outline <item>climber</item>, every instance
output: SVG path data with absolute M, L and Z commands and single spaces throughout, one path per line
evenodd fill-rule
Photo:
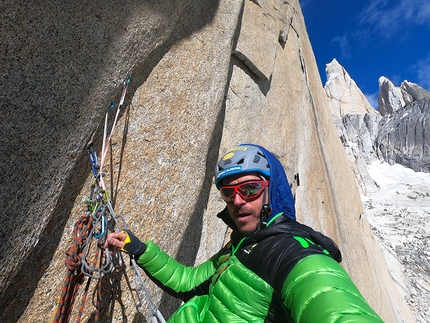
M 230 242 L 211 258 L 196 267 L 182 265 L 165 253 L 152 241 L 141 242 L 130 230 L 110 233 L 104 246 L 113 251 L 117 248 L 133 256 L 149 277 L 170 294 L 180 298 L 185 302 L 170 318 L 168 322 L 299 322 L 315 323 L 336 322 L 383 322 L 367 303 L 343 268 L 339 264 L 342 255 L 333 240 L 295 220 L 294 199 L 284 170 L 279 160 L 262 146 L 243 144 L 229 150 L 216 165 L 215 174 L 216 186 L 227 206 L 218 215 L 232 230 Z

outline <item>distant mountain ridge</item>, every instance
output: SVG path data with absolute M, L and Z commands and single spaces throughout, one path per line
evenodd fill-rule
M 373 109 L 361 91 L 347 72 L 337 61 L 333 60 L 326 66 L 327 82 L 324 88 L 331 107 L 333 118 L 340 138 L 346 152 L 360 189 L 363 206 L 363 217 L 367 218 L 383 252 L 385 262 L 391 276 L 403 294 L 415 316 L 415 322 L 427 323 L 430 310 L 430 269 L 428 265 L 429 246 L 428 241 L 430 230 L 427 225 L 430 214 L 430 153 L 429 148 L 430 130 L 428 126 L 430 119 L 430 93 L 417 84 L 405 81 L 397 88 L 386 76 L 379 79 L 380 90 L 378 99 L 379 105 L 378 110 Z
M 426 126 L 430 124 L 430 93 L 415 83 L 404 81 L 400 87 L 395 87 L 391 81 L 384 77 L 379 78 L 380 89 L 378 99 L 379 106 L 378 111 L 383 117 L 379 124 L 379 129 L 378 134 L 375 140 L 375 145 L 378 155 L 384 160 L 391 164 L 397 163 L 403 165 L 416 171 L 426 172 L 430 172 L 430 148 L 429 144 L 430 136 L 430 127 Z
M 379 80 L 378 109 L 379 113 L 383 116 L 397 112 L 398 110 L 406 107 L 414 102 L 416 102 L 426 98 L 430 98 L 430 92 L 426 90 L 417 84 L 406 80 L 401 83 L 400 87 L 396 87 L 387 77 L 381 76 Z
M 358 168 L 376 159 L 384 160 L 392 165 L 397 163 L 417 171 L 430 173 L 430 127 L 426 126 L 430 123 L 430 92 L 415 83 L 405 81 L 397 88 L 387 77 L 379 77 L 378 109 L 369 109 L 370 105 L 364 95 L 343 67 L 335 59 L 326 66 L 327 82 L 324 88 L 332 109 L 332 114 L 341 139 L 348 153 Z

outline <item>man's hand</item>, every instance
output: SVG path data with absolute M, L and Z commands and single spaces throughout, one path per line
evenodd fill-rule
M 125 243 L 124 241 L 127 235 L 126 232 L 122 231 L 121 232 L 117 232 L 109 233 L 103 246 L 104 248 L 108 248 L 111 252 L 114 252 L 116 248 L 122 249 L 124 247 Z
M 112 253 L 118 247 L 120 250 L 135 256 L 139 256 L 144 253 L 146 249 L 146 245 L 137 238 L 130 230 L 124 230 L 120 232 L 116 232 L 108 234 L 104 247 L 109 249 Z

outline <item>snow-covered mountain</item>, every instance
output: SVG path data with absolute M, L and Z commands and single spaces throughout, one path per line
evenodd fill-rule
M 364 209 L 364 214 L 368 219 L 376 238 L 380 243 L 389 272 L 411 308 L 417 322 L 430 322 L 430 173 L 430 127 L 425 125 L 430 123 L 430 93 L 415 83 L 404 81 L 400 87 L 395 87 L 389 79 L 382 76 L 379 80 L 380 89 L 378 99 L 379 107 L 377 111 L 373 109 L 361 91 L 338 61 L 334 60 L 326 66 L 327 80 L 325 90 L 332 109 L 332 114 L 341 140 L 347 153 L 359 185 Z

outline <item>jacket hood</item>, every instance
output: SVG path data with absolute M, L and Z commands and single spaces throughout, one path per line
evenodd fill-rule
M 257 147 L 261 150 L 269 163 L 270 171 L 269 200 L 269 205 L 271 208 L 271 215 L 267 219 L 267 221 L 270 221 L 272 217 L 282 212 L 288 217 L 293 220 L 296 220 L 294 200 L 289 182 L 288 181 L 284 168 L 280 162 L 271 152 L 260 146 L 251 144 L 246 144 Z

